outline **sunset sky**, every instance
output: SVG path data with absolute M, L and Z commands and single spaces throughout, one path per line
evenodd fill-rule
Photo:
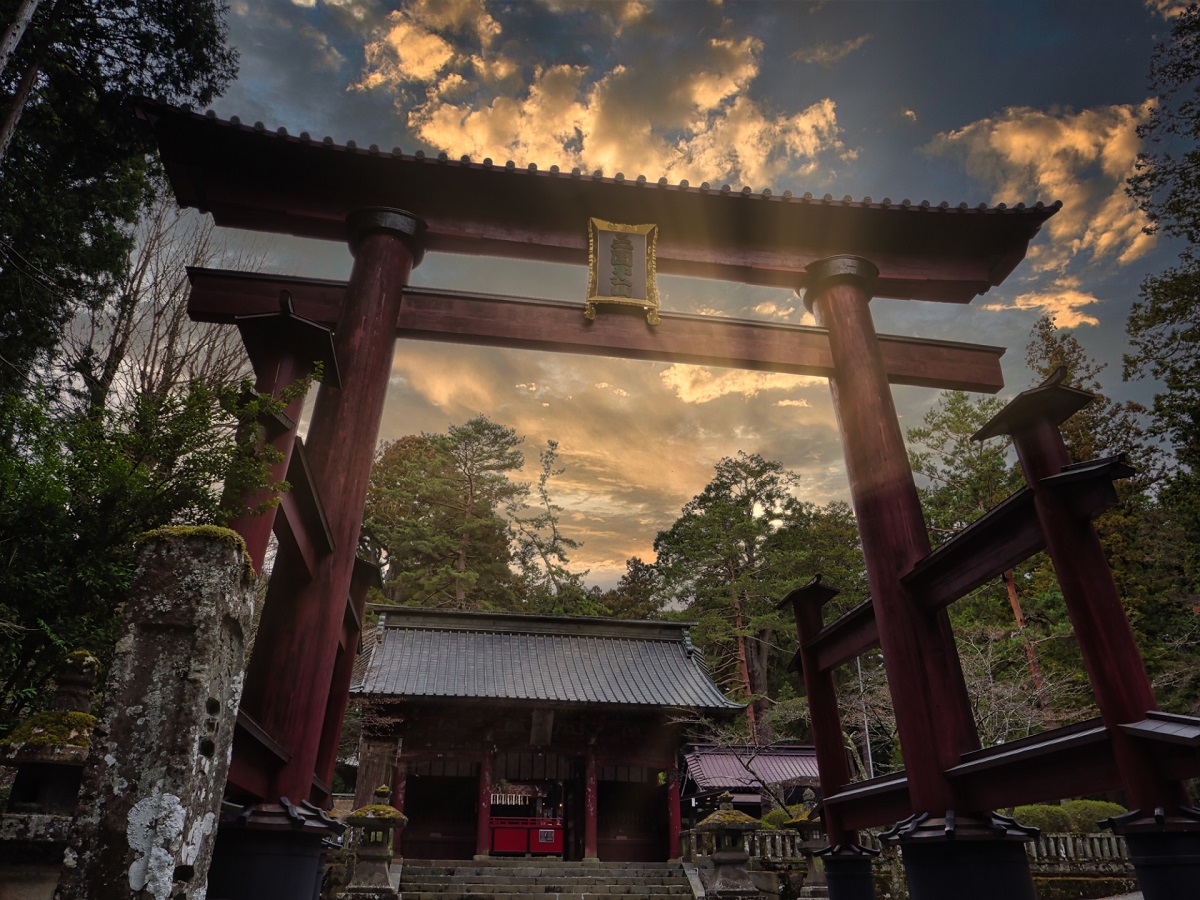
M 594 171 L 823 195 L 997 204 L 1064 202 L 1008 281 L 966 307 L 877 299 L 871 305 L 880 332 L 1007 346 L 1005 397 L 1030 385 L 1023 352 L 1033 321 L 1048 313 L 1109 367 L 1103 380 L 1110 395 L 1148 400 L 1154 385 L 1120 381 L 1125 319 L 1143 276 L 1168 264 L 1173 250 L 1143 233 L 1144 221 L 1122 189 L 1142 145 L 1135 131 L 1151 105 L 1147 84 L 1152 49 L 1169 31 L 1170 0 L 829 0 L 822 2 L 483 0 L 231 0 L 230 38 L 241 54 L 240 78 L 214 106 L 219 116 L 367 145 Z M 816 502 L 848 498 L 841 452 L 826 382 L 805 377 L 400 341 L 380 439 L 445 428 L 481 412 L 523 434 L 532 479 L 540 446 L 555 438 L 565 470 L 554 488 L 568 534 L 583 542 L 573 559 L 593 583 L 612 584 L 632 554 L 652 561 L 652 540 L 707 483 L 719 458 L 743 450 L 779 460 L 800 475 L 799 497 Z M 430 254 L 412 276 L 418 285 L 580 301 L 586 294 L 586 269 Z M 663 310 L 813 324 L 793 293 L 697 279 L 659 277 Z M 343 246 L 276 238 L 267 243 L 271 271 L 345 279 L 352 261 Z M 936 391 L 896 388 L 903 428 L 919 424 Z

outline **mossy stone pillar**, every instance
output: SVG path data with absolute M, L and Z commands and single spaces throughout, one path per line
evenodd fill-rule
M 215 528 L 171 528 L 152 532 L 143 539 L 138 566 L 126 603 L 116 650 L 107 678 L 103 708 L 94 731 L 56 897 L 62 900 L 182 899 L 204 895 L 242 685 L 246 635 L 253 609 L 253 572 L 241 538 L 231 531 Z

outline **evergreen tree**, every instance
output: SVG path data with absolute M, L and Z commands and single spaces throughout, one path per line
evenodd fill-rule
M 517 604 L 517 585 L 512 572 L 511 531 L 503 510 L 523 492 L 523 486 L 510 481 L 507 474 L 520 468 L 524 461 L 515 432 L 480 415 L 462 425 L 452 426 L 446 434 L 410 436 L 385 444 L 379 451 L 371 474 L 364 519 L 364 531 L 386 556 L 385 590 L 393 601 L 413 605 L 467 609 L 511 609 Z
M 1170 37 L 1155 50 L 1149 84 L 1159 100 L 1139 132 L 1149 149 L 1139 156 L 1138 171 L 1129 183 L 1130 192 L 1150 221 L 1150 229 L 1181 240 L 1182 247 L 1176 264 L 1145 279 L 1127 322 L 1130 350 L 1123 361 L 1125 378 L 1154 377 L 1164 386 L 1154 399 L 1152 412 L 1157 431 L 1169 442 L 1177 465 L 1157 495 L 1164 514 L 1164 527 L 1180 534 L 1181 568 L 1180 600 L 1193 606 L 1200 602 L 1200 251 L 1200 8 L 1192 4 L 1172 20 Z
M 717 463 L 715 476 L 702 492 L 686 504 L 678 521 L 656 537 L 654 548 L 665 591 L 699 621 L 697 637 L 719 683 L 748 700 L 747 721 L 754 743 L 771 743 L 772 735 L 766 714 L 769 705 L 768 676 L 769 657 L 776 637 L 786 624 L 773 607 L 781 589 L 766 552 L 769 539 L 796 503 L 791 493 L 797 477 L 778 463 L 741 451 L 736 458 L 726 457 Z

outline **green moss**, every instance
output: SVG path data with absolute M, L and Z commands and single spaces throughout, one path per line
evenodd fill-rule
M 67 655 L 64 660 L 65 665 L 75 669 L 82 670 L 98 668 L 100 662 L 98 658 L 88 650 L 78 649 Z
M 230 529 L 213 525 L 199 525 L 197 526 L 164 526 L 141 534 L 137 539 L 138 546 L 154 541 L 174 543 L 182 539 L 197 537 L 220 541 L 229 545 L 243 557 L 243 578 L 248 581 L 254 578 L 254 570 L 243 539 L 238 533 Z
M 368 818 L 407 822 L 407 817 L 390 805 L 382 804 L 371 804 L 353 811 L 346 816 L 347 819 L 356 818 Z
M 90 747 L 91 734 L 96 722 L 96 717 L 87 713 L 63 710 L 44 710 L 35 714 L 17 726 L 0 744 L 7 746 L 15 745 L 64 746 Z

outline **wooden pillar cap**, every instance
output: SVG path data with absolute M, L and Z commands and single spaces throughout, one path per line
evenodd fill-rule
M 424 253 L 424 237 L 426 229 L 426 222 L 403 210 L 387 207 L 367 207 L 350 213 L 347 220 L 349 242 L 352 252 L 355 252 L 360 241 L 366 234 L 383 231 L 396 233 L 412 254 L 414 268 L 420 263 Z
M 804 300 L 806 307 L 811 313 L 815 296 L 829 284 L 847 281 L 861 281 L 869 294 L 873 290 L 874 282 L 879 274 L 879 269 L 875 264 L 865 258 L 847 254 L 842 254 L 822 258 L 809 264 L 805 268 L 808 275 Z

